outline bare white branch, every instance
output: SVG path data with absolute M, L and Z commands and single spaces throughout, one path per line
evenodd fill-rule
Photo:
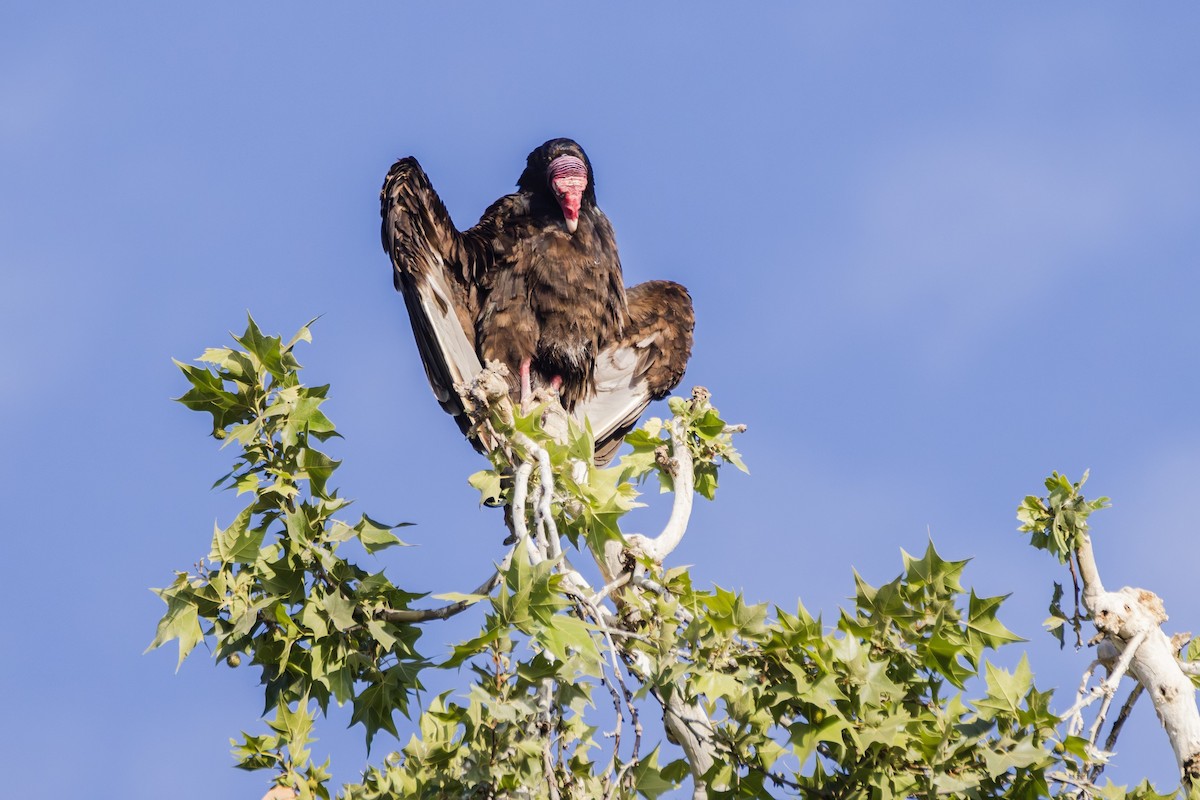
M 663 587 L 646 577 L 639 563 L 647 558 L 658 564 L 676 548 L 686 532 L 694 500 L 694 464 L 684 428 L 677 420 L 669 424 L 671 452 L 668 460 L 666 442 L 659 461 L 673 474 L 675 492 L 670 516 L 659 537 L 628 536 L 624 546 L 614 541 L 614 551 L 597 561 L 606 584 L 597 593 L 567 559 L 562 549 L 554 513 L 557 486 L 549 451 L 521 433 L 512 436 L 511 443 L 498 442 L 510 459 L 517 460 L 516 451 L 525 453 L 514 471 L 509 524 L 515 541 L 525 544 L 531 562 L 536 565 L 550 560 L 579 615 L 593 621 L 603 638 L 605 669 L 601 681 L 611 693 L 616 720 L 613 750 L 613 782 L 607 787 L 608 796 L 615 796 L 640 756 L 642 727 L 625 674 L 644 680 L 651 666 L 645 654 L 629 646 L 632 642 L 650 640 L 635 628 L 636 613 L 625 619 L 604 607 L 609 598 L 620 608 L 633 597 L 623 598 L 618 590 L 629 586 L 633 591 L 666 593 Z M 712 724 L 699 700 L 684 702 L 682 691 L 673 691 L 670 698 L 651 688 L 662 705 L 664 724 L 684 750 L 693 778 L 693 799 L 705 800 L 709 794 L 703 776 L 715 764 L 717 751 Z M 553 756 L 548 744 L 543 753 L 549 797 L 560 797 Z M 538 689 L 539 717 L 544 726 L 549 721 L 547 711 L 552 704 L 552 684 L 548 681 Z M 627 726 L 633 729 L 632 751 L 627 759 L 621 760 L 621 733 Z M 571 479 L 580 484 L 587 479 L 587 464 L 573 463 Z M 474 415 L 494 401 L 480 390 L 474 400 Z M 686 622 L 691 616 L 682 610 L 676 617 Z M 531 490 L 531 481 L 536 472 L 537 483 Z
M 525 541 L 529 540 L 529 535 L 525 511 L 527 503 L 529 481 L 533 466 L 527 463 L 522 463 L 514 473 L 514 487 L 511 514 L 514 535 L 518 541 Z
M 656 563 L 661 563 L 678 546 L 687 530 L 694 499 L 694 465 L 692 455 L 686 439 L 686 432 L 681 430 L 677 420 L 668 423 L 671 435 L 674 489 L 674 495 L 671 514 L 661 533 L 656 537 L 650 538 L 635 534 L 628 538 L 631 549 L 644 554 Z
M 539 522 L 546 540 L 548 558 L 557 558 L 562 554 L 556 524 L 553 517 L 552 508 L 554 481 L 554 476 L 549 454 L 545 449 L 535 445 L 534 451 L 538 460 L 540 483 L 542 490 L 538 497 L 537 510 Z
M 1115 692 L 1120 680 L 1129 668 L 1138 648 L 1146 637 L 1146 631 L 1135 635 L 1135 639 L 1128 643 L 1126 648 L 1106 679 L 1083 695 L 1074 706 L 1062 715 L 1065 719 L 1071 717 L 1101 697 L 1111 698 Z M 1108 708 L 1106 704 L 1101 713 L 1101 723 L 1104 711 Z
M 542 752 L 543 758 L 543 762 L 548 790 L 551 800 L 560 800 L 560 796 L 555 770 L 553 757 L 550 751 L 551 745 L 551 739 L 547 736 L 545 745 Z
M 1143 686 L 1136 682 L 1122 707 L 1111 729 L 1103 751 L 1106 755 L 1115 752 L 1115 746 L 1121 731 L 1130 714 L 1133 707 L 1144 692 Z M 1106 763 L 1099 763 L 1094 767 L 1089 775 L 1089 779 L 1094 783 L 1098 780 L 1104 769 Z
M 1076 696 L 1076 701 L 1072 708 L 1063 714 L 1061 718 L 1068 721 L 1068 735 L 1077 735 L 1082 731 L 1084 723 L 1081 711 L 1091 700 L 1085 702 L 1085 698 L 1089 693 L 1087 687 L 1096 668 L 1102 663 L 1098 660 L 1093 660 L 1084 672 Z
M 1161 598 L 1148 590 L 1126 587 L 1114 592 L 1105 590 L 1099 576 L 1090 537 L 1082 534 L 1075 554 L 1083 584 L 1083 600 L 1097 628 L 1105 636 L 1101 647 L 1113 647 L 1119 655 L 1108 678 L 1079 701 L 1063 717 L 1070 718 L 1103 694 L 1110 698 L 1122 676 L 1127 673 L 1148 692 L 1174 752 L 1185 787 L 1200 780 L 1200 711 L 1196 703 L 1196 691 L 1186 670 L 1182 668 L 1177 657 L 1178 648 L 1161 628 L 1167 617 Z M 1100 728 L 1097 724 L 1093 729 L 1093 738 Z
M 707 786 L 703 777 L 715 762 L 714 731 L 710 720 L 698 701 L 685 703 L 679 693 L 674 691 L 669 699 L 665 699 L 656 689 L 653 695 L 662 703 L 664 724 L 674 739 L 683 750 L 693 777 L 693 800 L 708 800 Z
M 615 590 L 629 583 L 632 576 L 631 573 L 626 572 L 618 576 L 603 587 L 590 598 L 590 602 L 594 604 L 599 603 L 609 596 Z

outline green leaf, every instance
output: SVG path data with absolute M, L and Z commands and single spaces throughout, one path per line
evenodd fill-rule
M 231 423 L 249 418 L 251 414 L 250 409 L 234 394 L 225 390 L 222 379 L 207 369 L 174 361 L 192 385 L 192 389 L 175 400 L 192 410 L 209 413 L 213 420 L 213 435 L 217 438 L 223 438 L 223 430 Z
M 990 662 L 986 663 L 985 676 L 987 687 L 987 697 L 976 704 L 981 710 L 988 710 L 994 714 L 1015 715 L 1020 710 L 1023 700 L 1032 687 L 1032 672 L 1028 662 L 1027 656 L 1023 655 L 1015 671 L 1011 672 L 994 666 Z
M 281 440 L 285 447 L 290 447 L 300 440 L 301 434 L 309 434 L 322 441 L 337 435 L 333 424 L 318 407 L 324 402 L 328 386 L 308 387 L 298 385 L 283 389 L 276 394 L 274 402 L 264 411 L 264 417 L 282 417 L 283 425 L 280 434 Z
M 457 668 L 495 643 L 500 641 L 507 636 L 507 629 L 500 626 L 495 626 L 484 631 L 481 635 L 454 645 L 451 656 L 437 666 L 446 669 Z
M 256 471 L 238 476 L 235 480 L 233 485 L 236 489 L 236 494 L 239 496 L 248 492 L 256 492 L 260 483 L 260 476 Z
M 361 723 L 366 730 L 367 746 L 369 750 L 375 734 L 380 730 L 386 731 L 394 736 L 398 736 L 393 717 L 395 710 L 395 688 L 386 680 L 367 687 L 353 700 L 353 712 L 351 724 Z
M 725 421 L 718 415 L 715 409 L 709 408 L 694 424 L 697 432 L 703 437 L 707 439 L 714 439 L 724 432 L 726 425 Z
M 996 618 L 1000 605 L 1009 595 L 981 598 L 977 597 L 972 589 L 970 596 L 966 628 L 968 632 L 968 639 L 976 651 L 986 648 L 996 649 L 1005 644 L 1026 641 L 1009 630 Z
M 474 594 L 468 594 L 456 592 L 448 592 L 430 595 L 435 599 L 452 603 L 465 602 L 469 604 L 473 604 L 488 598 L 488 595 Z
M 251 354 L 258 363 L 277 379 L 283 379 L 286 369 L 283 359 L 282 347 L 280 337 L 274 336 L 268 337 L 263 334 L 251 316 L 247 314 L 247 327 L 242 336 L 233 338 Z
M 1030 544 L 1036 548 L 1048 550 L 1064 564 L 1078 546 L 1080 537 L 1088 533 L 1088 518 L 1092 512 L 1109 506 L 1109 498 L 1103 497 L 1088 502 L 1080 491 L 1090 475 L 1086 470 L 1081 480 L 1073 484 L 1065 476 L 1055 472 L 1044 481 L 1048 494 L 1044 499 L 1028 495 L 1018 509 L 1017 516 L 1022 525 L 1018 529 L 1031 534 Z
M 394 525 L 389 525 L 378 522 L 364 514 L 353 530 L 365 549 L 372 554 L 395 545 L 408 546 L 390 531 L 398 527 L 406 527 L 412 523 L 401 523 Z
M 326 491 L 328 479 L 341 463 L 310 447 L 305 447 L 300 450 L 299 463 L 309 481 L 313 495 L 322 499 L 333 499 Z
M 290 351 L 301 341 L 312 343 L 311 326 L 324 315 L 319 315 L 311 319 L 305 325 L 301 327 L 288 343 L 284 347 L 284 351 Z
M 655 800 L 664 793 L 675 790 L 679 785 L 678 779 L 667 777 L 667 769 L 660 769 L 658 762 L 658 746 L 642 758 L 632 770 L 633 784 L 639 794 L 651 800 Z M 677 774 L 677 770 L 672 770 L 672 774 Z
M 818 722 L 797 722 L 788 727 L 790 741 L 793 746 L 793 752 L 799 763 L 803 764 L 814 754 L 822 743 L 842 744 L 843 734 L 851 731 L 852 727 L 848 720 L 838 714 L 829 714 Z
M 355 603 L 336 592 L 321 597 L 320 605 L 338 630 L 346 631 L 355 625 L 354 613 L 355 609 Z
M 152 590 L 169 606 L 166 612 L 158 624 L 155 637 L 145 652 L 155 649 L 172 640 L 179 640 L 179 654 L 177 664 L 177 671 L 189 653 L 203 638 L 203 631 L 199 621 L 199 614 L 193 588 L 190 584 L 186 573 L 177 573 L 177 580 L 169 588 Z
M 249 528 L 252 516 L 253 506 L 248 506 L 240 512 L 230 526 L 223 530 L 215 525 L 211 551 L 209 556 L 210 560 L 217 561 L 224 564 L 239 563 L 254 563 L 259 555 L 259 550 L 266 532 L 265 526 L 254 529 Z
M 694 470 L 695 491 L 707 500 L 714 500 L 718 486 L 717 467 L 711 463 L 697 463 Z
M 229 740 L 233 747 L 233 756 L 238 760 L 237 767 L 246 770 L 275 769 L 283 758 L 278 751 L 280 746 L 278 737 L 270 736 L 253 736 L 243 731 L 243 740 L 240 744 L 235 740 Z
M 603 661 L 592 626 L 576 618 L 557 614 L 550 617 L 548 626 L 537 630 L 537 638 L 558 661 L 565 663 L 570 662 L 576 665 L 584 674 L 599 677 L 603 674 Z
M 501 503 L 502 494 L 500 474 L 494 470 L 484 470 L 472 474 L 468 479 L 469 484 L 478 490 L 481 495 L 481 504 L 493 505 Z

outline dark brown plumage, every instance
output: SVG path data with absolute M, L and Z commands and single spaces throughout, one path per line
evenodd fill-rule
M 680 381 L 686 368 L 693 342 L 694 314 L 690 296 L 685 288 L 678 283 L 656 280 L 636 285 L 627 291 L 628 319 L 623 336 L 604 347 L 597 361 L 595 381 L 595 394 L 576 409 L 576 417 L 591 419 L 595 435 L 595 462 L 601 466 L 612 459 L 625 435 L 634 427 L 650 402 L 665 397 Z M 596 427 L 597 420 L 605 420 L 603 430 Z
M 517 382 L 524 364 L 534 385 L 560 382 L 561 401 L 568 411 L 592 392 L 594 364 L 602 344 L 620 336 L 624 325 L 626 301 L 620 263 L 611 224 L 595 202 L 594 178 L 584 150 L 569 139 L 554 139 L 531 152 L 518 184 L 520 191 L 499 201 L 483 216 L 496 222 L 492 243 L 496 257 L 493 268 L 478 277 L 483 303 L 476 321 L 477 350 L 484 361 L 495 359 L 507 365 Z M 586 169 L 586 185 L 583 189 L 575 230 L 570 230 L 547 177 L 551 163 L 564 156 L 580 159 Z
M 603 447 L 607 460 L 650 400 L 666 395 L 679 381 L 690 353 L 693 318 L 689 296 L 680 285 L 657 280 L 625 291 L 612 225 L 596 204 L 593 171 L 584 151 L 570 139 L 552 139 L 530 153 L 516 192 L 493 203 L 474 227 L 459 233 L 415 158 L 402 159 L 392 167 L 382 189 L 383 243 L 393 262 L 395 285 L 403 293 L 425 369 L 438 400 L 468 430 L 454 384 L 468 382 L 484 362 L 495 359 L 509 367 L 514 397 L 521 400 L 536 386 L 558 388 L 563 405 L 579 419 L 590 418 L 597 441 L 598 462 Z

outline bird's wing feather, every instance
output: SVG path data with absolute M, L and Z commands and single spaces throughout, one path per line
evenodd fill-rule
M 466 239 L 454 226 L 444 206 L 418 162 L 410 157 L 394 163 L 381 190 L 382 242 L 393 263 L 395 286 L 402 292 L 425 371 L 438 402 L 466 431 L 467 421 L 454 385 L 471 381 L 481 368 L 474 344 L 475 291 L 470 276 L 485 267 L 480 263 L 486 258 L 475 239 Z
M 596 462 L 600 467 L 611 461 L 623 438 L 633 427 L 650 402 L 665 396 L 680 382 L 691 351 L 694 316 L 690 297 L 684 287 L 668 281 L 650 281 L 633 287 L 627 291 L 629 313 L 628 324 L 621 337 L 602 350 L 596 360 L 594 395 L 577 405 L 573 414 L 580 423 L 585 418 L 590 422 L 596 443 Z

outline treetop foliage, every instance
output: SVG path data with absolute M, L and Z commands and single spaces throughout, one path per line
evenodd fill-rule
M 225 527 L 216 526 L 207 556 L 157 592 L 168 606 L 150 648 L 177 641 L 180 664 L 202 641 L 230 668 L 257 667 L 264 688 L 265 729 L 233 741 L 238 767 L 269 771 L 273 781 L 305 798 L 331 797 L 329 764 L 313 754 L 313 730 L 331 704 L 348 705 L 376 760 L 339 792 L 344 798 L 445 797 L 655 798 L 689 784 L 695 797 L 902 797 L 1033 798 L 1069 795 L 1158 797 L 1147 784 L 1132 791 L 1075 780 L 1088 756 L 1085 740 L 1061 734 L 1050 691 L 1038 690 L 1025 657 L 1011 671 L 988 662 L 987 653 L 1022 641 L 998 619 L 1004 597 L 979 597 L 962 584 L 967 561 L 944 560 L 931 542 L 920 557 L 904 553 L 901 574 L 879 587 L 854 574 L 854 603 L 829 624 L 798 603 L 793 611 L 749 602 L 736 591 L 695 586 L 690 572 L 632 550 L 620 524 L 638 506 L 639 486 L 653 478 L 664 492 L 675 491 L 684 465 L 698 494 L 713 499 L 723 464 L 746 470 L 732 441 L 741 428 L 727 424 L 703 390 L 669 402 L 671 418 L 649 420 L 626 438 L 632 449 L 608 470 L 590 467 L 591 433 L 575 426 L 559 439 L 547 433 L 540 413 L 490 409 L 484 423 L 493 436 L 492 467 L 469 478 L 486 501 L 509 506 L 513 547 L 490 581 L 473 593 L 438 595 L 450 605 L 429 606 L 431 586 L 405 587 L 352 561 L 345 546 L 353 541 L 367 553 L 402 544 L 394 526 L 364 514 L 353 516 L 331 480 L 340 463 L 318 449 L 337 429 L 321 409 L 329 387 L 303 385 L 294 349 L 311 338 L 308 324 L 289 340 L 263 334 L 252 319 L 234 347 L 208 349 L 195 365 L 178 363 L 191 388 L 178 401 L 212 417 L 212 435 L 234 451 L 234 467 L 215 484 L 245 498 L 245 505 Z M 1080 487 L 1055 474 L 1047 482 L 1048 498 L 1026 498 L 1018 514 L 1034 545 L 1066 560 L 1090 513 L 1106 503 L 1082 499 Z M 422 627 L 477 606 L 479 632 L 442 654 L 421 649 Z M 471 679 L 462 690 L 425 698 L 422 674 L 466 667 Z M 592 586 L 571 560 L 596 562 L 607 584 Z M 402 739 L 396 712 L 415 721 Z

